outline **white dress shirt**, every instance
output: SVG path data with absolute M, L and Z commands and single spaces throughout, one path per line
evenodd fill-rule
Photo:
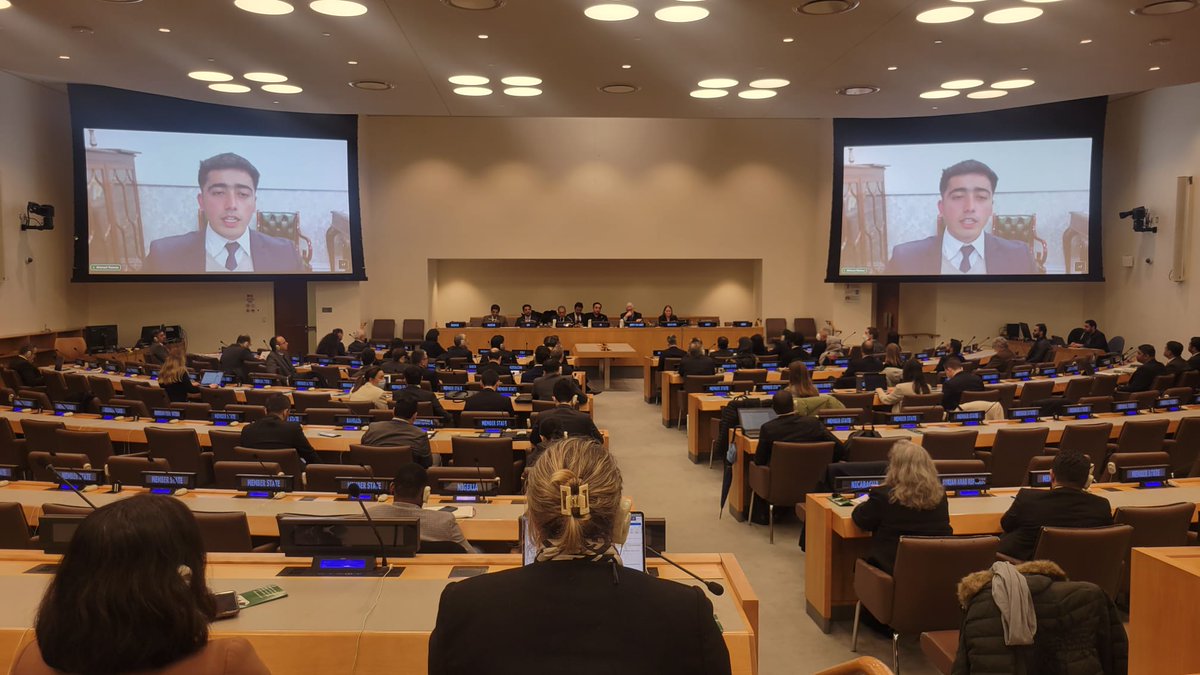
M 969 259 L 970 267 L 966 275 L 987 274 L 985 248 L 986 236 L 982 233 L 972 242 L 962 242 L 947 232 L 942 236 L 942 257 L 941 274 L 946 275 L 961 275 L 960 267 L 963 255 L 962 247 L 968 245 L 975 246 Z
M 206 259 L 206 272 L 228 272 L 225 265 L 228 254 L 226 246 L 231 241 L 218 234 L 211 227 L 206 227 L 205 246 L 207 254 Z M 254 270 L 250 247 L 250 229 L 248 226 L 236 241 L 239 246 L 235 254 L 236 267 L 231 271 L 239 273 L 253 272 Z

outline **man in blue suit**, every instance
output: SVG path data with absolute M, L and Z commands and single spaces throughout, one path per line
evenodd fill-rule
M 233 153 L 223 153 L 201 162 L 198 177 L 200 191 L 197 197 L 198 204 L 205 216 L 206 226 L 201 230 L 153 240 L 143 271 L 149 273 L 168 274 L 213 272 L 224 273 L 291 273 L 303 271 L 303 266 L 294 245 L 288 240 L 263 234 L 250 228 L 256 217 L 256 195 L 260 173 L 247 159 Z
M 941 232 L 927 238 L 898 245 L 893 251 L 885 273 L 896 275 L 1008 275 L 1037 273 L 1030 251 L 1025 243 L 1001 238 L 986 232 L 992 221 L 993 201 L 998 176 L 987 165 L 975 160 L 964 160 L 944 170 L 940 182 L 939 215 L 943 226 Z

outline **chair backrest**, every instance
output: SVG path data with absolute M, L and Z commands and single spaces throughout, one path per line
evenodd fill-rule
M 56 448 L 66 452 L 80 453 L 88 455 L 90 463 L 94 469 L 101 469 L 114 454 L 113 446 L 108 432 L 102 431 L 81 431 L 62 428 L 54 430 L 56 438 Z
M 1164 452 L 1114 452 L 1109 455 L 1106 462 L 1106 471 L 1109 464 L 1115 468 L 1114 474 L 1109 477 L 1101 477 L 1105 480 L 1118 480 L 1120 470 L 1129 467 L 1136 467 L 1170 465 L 1170 456 Z
M 239 446 L 233 450 L 237 461 L 245 461 L 271 463 L 279 465 L 285 474 L 295 476 L 298 481 L 303 471 L 303 467 L 296 449 L 291 448 L 279 449 L 258 449 Z
M 1090 395 L 1094 387 L 1095 377 L 1078 377 L 1073 379 L 1069 380 L 1063 394 L 1064 401 L 1071 403 L 1075 403 L 1085 396 Z
M 830 442 L 804 443 L 776 442 L 773 447 L 770 464 L 770 479 L 766 494 L 760 495 L 774 505 L 789 505 L 803 502 L 806 494 L 817 491 L 825 478 L 828 465 L 833 462 L 834 443 Z
M 1091 405 L 1094 413 L 1107 413 L 1112 411 L 1114 400 L 1113 396 L 1086 396 L 1079 399 L 1078 403 Z
M 77 515 L 88 516 L 94 510 L 87 506 L 71 505 L 52 503 L 47 503 L 42 505 L 42 513 L 49 515 Z
M 253 545 L 246 512 L 206 512 L 194 511 L 193 514 L 198 524 L 206 553 L 228 552 L 253 552 Z
M 328 492 L 336 492 L 338 488 L 337 479 L 343 477 L 359 477 L 366 478 L 372 476 L 371 466 L 360 466 L 356 464 L 307 464 L 305 468 L 305 489 L 309 491 Z
M 939 475 L 970 473 L 982 473 L 988 470 L 985 462 L 981 459 L 938 459 L 933 461 L 936 470 Z
M 459 413 L 459 426 L 463 428 L 474 428 L 476 420 L 483 419 L 514 419 L 506 413 L 486 411 L 463 411 Z
M 84 468 L 90 466 L 90 459 L 86 454 L 78 453 L 69 453 L 59 452 L 52 455 L 48 452 L 34 451 L 27 454 L 32 481 L 58 482 L 58 479 L 50 469 L 51 465 L 58 469 L 67 468 Z
M 1190 501 L 1171 504 L 1141 507 L 1118 507 L 1114 514 L 1114 523 L 1118 525 L 1129 525 L 1134 527 L 1130 542 L 1130 547 L 1152 547 L 1185 546 L 1189 545 L 1188 534 L 1192 519 L 1196 511 L 1196 505 Z
M 375 409 L 373 401 L 342 401 L 341 402 L 351 414 L 366 415 Z
M 144 419 L 149 417 L 150 413 L 149 409 L 143 401 L 118 397 L 113 397 L 107 402 L 113 405 L 119 405 L 128 406 L 130 414 L 139 418 Z
M 1112 430 L 1112 423 L 1100 423 L 1068 424 L 1064 428 L 1058 444 L 1060 450 L 1070 450 L 1079 452 L 1088 457 L 1097 470 L 1097 475 L 1103 468 L 1103 463 L 1108 453 L 1107 446 Z
M 411 340 L 415 341 L 419 341 L 423 340 L 425 332 L 425 323 L 424 319 L 404 319 L 402 322 L 402 339 L 407 341 Z
M 894 437 L 888 438 L 860 437 L 851 438 L 846 445 L 846 461 L 851 462 L 874 461 L 887 461 L 890 449 L 898 439 Z
M 23 398 L 32 399 L 40 409 L 47 411 L 52 409 L 52 402 L 49 396 L 45 392 L 24 388 L 17 391 L 17 395 Z
M 893 609 L 891 627 L 899 633 L 912 634 L 926 631 L 955 629 L 962 624 L 962 611 L 957 601 L 956 588 L 961 578 L 973 572 L 989 568 L 994 561 L 1000 540 L 993 535 L 961 537 L 922 537 L 902 536 L 899 541 L 893 575 L 894 583 Z
M 943 431 L 928 431 L 922 435 L 921 444 L 930 455 L 932 459 L 976 459 L 974 452 L 978 431 L 974 429 L 967 429 L 947 432 Z
M 817 328 L 816 319 L 809 317 L 799 317 L 793 319 L 793 332 L 805 336 L 806 339 L 814 339 L 817 332 Z
M 331 400 L 330 394 L 326 392 L 318 392 L 296 391 L 292 393 L 293 409 L 299 412 L 305 412 L 310 408 L 314 408 L 318 407 L 327 408 Z
M 943 395 L 940 391 L 927 394 L 914 394 L 905 396 L 901 402 L 901 409 L 904 410 L 915 407 L 938 406 L 942 406 Z M 999 393 L 994 393 L 998 400 Z M 989 393 L 987 392 L 978 392 L 981 393 Z
M 752 369 L 738 369 L 733 372 L 732 380 L 737 381 L 748 381 L 758 383 L 766 382 L 768 372 L 766 369 L 754 368 Z
M 1110 353 L 1115 353 L 1120 354 L 1124 352 L 1125 342 L 1125 337 L 1117 335 L 1119 336 L 1114 336 L 1108 339 L 1108 345 Z
M 142 473 L 146 471 L 170 471 L 171 467 L 168 461 L 164 459 L 158 459 L 137 455 L 114 455 L 108 459 L 106 467 L 110 482 L 117 483 L 127 486 L 139 486 L 143 484 L 143 478 Z
M 683 392 L 687 394 L 703 392 L 705 386 L 721 382 L 724 378 L 724 374 L 715 374 L 713 375 L 692 375 L 684 377 L 684 383 Z
M 457 467 L 489 467 L 495 470 L 496 474 L 500 479 L 500 493 L 505 494 L 519 494 L 520 467 L 524 463 L 513 459 L 512 439 L 502 438 L 497 439 L 459 436 L 453 436 L 452 441 L 452 462 Z
M 1115 375 L 1097 375 L 1094 380 L 1092 389 L 1089 396 L 1112 396 L 1115 392 L 1119 382 L 1119 377 Z
M 991 388 L 980 391 L 963 391 L 959 403 L 966 403 L 978 401 L 1001 402 L 1001 391 L 998 389 Z
M 69 395 L 69 393 L 64 375 L 60 372 L 52 371 L 42 371 L 44 378 L 46 388 L 46 392 L 50 399 L 54 401 L 66 400 Z
M 1001 428 L 997 430 L 991 451 L 991 486 L 996 487 L 1015 487 L 1027 483 L 1029 460 L 1044 453 L 1049 431 L 1049 427 L 1031 427 L 1029 428 Z
M 170 408 L 182 410 L 184 419 L 196 421 L 208 421 L 212 408 L 211 404 L 200 402 L 177 402 L 168 404 Z M 231 411 L 235 406 L 230 405 L 225 408 Z
M 396 321 L 393 319 L 375 319 L 372 323 L 372 328 L 370 338 L 371 342 L 391 342 L 395 337 Z
M 149 408 L 160 407 L 168 407 L 171 403 L 170 399 L 165 390 L 157 386 L 139 385 L 133 389 L 132 395 L 126 391 L 126 395 L 137 400 L 142 400 Z
M 0 506 L 0 549 L 25 549 L 31 547 L 31 537 L 21 504 L 13 502 L 2 502 Z
M 1164 441 L 1169 427 L 1170 419 L 1147 419 L 1145 420 L 1130 420 L 1124 424 L 1119 437 L 1116 452 L 1158 452 L 1162 450 Z
M 441 479 L 458 479 L 471 481 L 480 480 L 487 481 L 497 478 L 496 471 L 489 467 L 457 467 L 433 466 L 428 469 L 427 474 L 428 482 L 434 494 L 453 494 L 449 490 L 444 488 Z
M 1051 397 L 1055 384 L 1053 380 L 1034 380 L 1023 383 L 1017 405 L 1020 406 L 1030 406 L 1041 400 Z
M 6 367 L 0 367 L 0 377 L 6 386 L 14 391 L 18 390 L 24 387 L 24 383 L 16 373 L 14 370 Z
M 209 404 L 213 410 L 224 410 L 227 405 L 239 403 L 234 389 L 219 388 L 201 387 L 199 396 L 201 401 Z
M 847 408 L 859 409 L 863 411 L 862 416 L 862 421 L 867 422 L 873 417 L 873 409 L 875 394 L 872 390 L 871 392 L 853 393 L 835 392 L 832 394 L 835 399 L 839 401 Z
M 208 434 L 214 461 L 238 461 L 235 452 L 235 448 L 241 445 L 241 430 L 222 430 L 212 429 Z
M 777 338 L 782 335 L 787 326 L 786 320 L 782 318 L 766 318 L 764 324 L 764 336 L 767 342 Z
M 1016 383 L 1004 383 L 998 384 L 985 385 L 987 390 L 995 390 L 1000 392 L 1000 402 L 1005 412 L 1014 407 L 1017 387 Z
M 921 406 L 904 408 L 906 413 L 921 414 L 921 421 L 924 423 L 936 423 L 941 422 L 945 419 L 946 413 L 945 409 L 940 405 L 934 405 L 932 406 Z
M 277 475 L 281 473 L 286 473 L 279 464 L 272 462 L 265 462 L 261 463 L 253 461 L 222 461 L 214 463 L 215 487 L 223 489 L 238 489 L 237 474 L 264 474 Z
M 0 464 L 17 465 L 22 471 L 28 468 L 28 447 L 25 439 L 17 439 L 10 422 L 7 418 L 0 418 Z
M 239 404 L 230 404 L 226 406 L 225 410 L 229 412 L 242 412 L 244 421 L 249 422 L 253 422 L 265 418 L 268 414 L 266 408 L 261 405 Z M 192 404 L 195 405 L 205 405 L 203 404 Z
M 1190 370 L 1182 373 L 1178 379 L 1177 386 L 1190 388 L 1194 390 L 1200 387 L 1200 370 Z
M 1177 373 L 1165 373 L 1154 378 L 1151 388 L 1156 392 L 1161 392 L 1175 384 L 1177 377 Z
M 26 418 L 21 420 L 22 433 L 25 437 L 27 452 L 49 452 L 58 450 L 58 438 L 55 432 L 60 429 L 65 429 L 65 423 L 57 421 Z
M 311 372 L 314 377 L 318 379 L 323 386 L 327 388 L 336 388 L 341 377 L 341 371 L 339 367 L 335 365 L 323 366 L 314 363 L 311 367 Z M 313 392 L 304 392 L 308 394 Z
M 197 432 L 192 428 L 172 429 L 146 427 L 144 431 L 147 439 L 148 451 L 151 457 L 166 459 L 174 471 L 204 473 L 204 464 Z
M 1034 556 L 1038 560 L 1050 560 L 1058 564 L 1072 581 L 1086 581 L 1096 584 L 1111 598 L 1115 598 L 1120 586 L 1124 561 L 1128 555 L 1134 527 L 1128 525 L 1114 525 L 1105 527 L 1087 528 L 1043 527 Z
M 539 412 L 552 409 L 558 406 L 558 401 L 536 399 L 532 401 L 532 412 L 536 413 Z
M 270 399 L 281 392 L 265 389 L 248 389 L 243 391 L 246 405 L 252 405 L 265 407 Z
M 1189 475 L 1191 468 L 1200 458 L 1200 417 L 1187 417 L 1180 420 L 1172 439 L 1164 443 L 1165 447 L 1171 458 L 1171 465 L 1172 475 L 1176 477 L 1183 477 Z
M 338 416 L 349 414 L 350 409 L 342 407 L 311 407 L 304 410 L 306 416 L 305 423 L 311 425 L 335 425 Z
M 347 464 L 369 467 L 373 476 L 383 478 L 390 478 L 395 477 L 399 468 L 404 465 L 413 462 L 411 446 L 375 446 L 359 444 L 351 444 L 346 459 Z
M 91 393 L 91 389 L 87 375 L 76 373 L 66 373 L 64 376 L 64 382 L 70 395 L 82 395 Z

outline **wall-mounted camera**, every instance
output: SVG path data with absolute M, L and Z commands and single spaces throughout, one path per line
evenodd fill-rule
M 19 214 L 19 218 L 22 231 L 29 230 L 51 230 L 55 227 L 53 222 L 55 209 L 52 205 L 43 205 L 32 202 L 28 202 L 26 213 Z
M 1119 212 L 1120 219 L 1132 218 L 1133 222 L 1133 230 L 1136 232 L 1147 232 L 1156 233 L 1158 228 L 1156 226 L 1152 227 L 1148 227 L 1146 223 L 1149 218 L 1148 209 L 1143 206 L 1139 206 L 1127 211 Z

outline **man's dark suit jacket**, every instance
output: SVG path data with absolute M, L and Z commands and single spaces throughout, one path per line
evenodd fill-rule
M 198 230 L 184 234 L 160 238 L 152 242 L 142 271 L 158 274 L 205 273 L 206 269 L 205 230 Z M 255 274 L 270 273 L 296 273 L 305 271 L 294 245 L 286 239 L 266 235 L 252 229 L 250 233 L 250 250 Z
M 530 367 L 521 373 L 520 379 L 520 383 L 524 384 L 528 383 L 532 383 L 544 375 L 544 370 L 543 366 L 539 364 L 535 364 Z
M 716 349 L 709 352 L 709 356 L 716 358 L 729 358 L 733 357 L 734 353 L 731 349 Z
M 9 367 L 15 372 L 22 383 L 30 387 L 39 387 L 45 385 L 45 378 L 35 365 L 23 358 L 19 357 L 10 362 Z
M 485 388 L 471 396 L 464 402 L 464 411 L 499 412 L 515 415 L 511 398 L 499 393 L 493 389 Z
M 432 455 L 428 437 L 425 431 L 413 425 L 408 420 L 394 419 L 389 420 L 373 421 L 360 440 L 363 445 L 384 446 L 407 446 L 411 448 L 412 456 L 414 462 L 426 468 L 432 465 Z
M 1194 370 L 1200 370 L 1200 353 L 1196 353 L 1188 359 L 1189 369 Z
M 404 391 L 410 392 L 415 399 L 419 402 L 430 402 L 433 415 L 441 417 L 446 426 L 452 425 L 453 421 L 453 417 L 441 404 L 437 396 L 433 391 L 428 391 L 418 386 L 409 388 Z
M 763 424 L 760 428 L 758 445 L 754 458 L 755 463 L 759 465 L 770 465 L 773 444 L 777 442 L 833 442 L 835 446 L 833 462 L 844 460 L 844 451 L 842 443 L 828 431 L 817 417 L 792 413 L 782 415 Z
M 573 312 L 566 315 L 566 321 L 571 324 L 579 326 L 585 324 L 590 314 L 576 313 Z
M 297 373 L 296 369 L 292 364 L 289 356 L 286 352 L 276 351 L 270 351 L 265 358 L 265 367 L 267 373 L 280 375 L 286 378 L 290 381 Z
M 219 363 L 222 373 L 234 375 L 239 382 L 248 382 L 245 362 L 253 362 L 257 360 L 255 354 L 247 348 L 240 345 L 235 344 L 227 347 L 222 351 Z
M 541 324 L 542 320 L 542 315 L 537 312 L 531 311 L 531 314 L 527 317 L 523 314 L 517 317 L 516 321 L 517 325 L 530 322 Z
M 476 368 L 476 381 L 482 381 L 482 376 L 485 371 L 492 371 L 496 372 L 498 376 L 503 376 L 511 374 L 508 367 L 499 363 L 494 363 L 489 361 L 485 361 Z
M 567 405 L 561 405 L 555 408 L 539 412 L 531 431 L 530 441 L 536 446 L 544 438 L 560 436 L 565 432 L 569 436 L 589 436 L 598 441 L 602 441 L 602 437 L 591 416 L 581 411 L 576 410 Z
M 997 352 L 990 357 L 986 365 L 986 368 L 997 370 L 1001 374 L 1007 374 L 1011 369 L 1012 365 L 1012 361 L 1016 358 L 1014 353 L 1008 349 Z
M 953 411 L 959 407 L 963 392 L 968 391 L 985 391 L 986 387 L 981 378 L 977 375 L 963 371 L 959 373 L 942 385 L 943 407 L 948 411 Z
M 942 268 L 942 235 L 934 235 L 921 240 L 900 244 L 894 248 L 886 270 L 888 275 L 940 275 Z M 985 262 L 988 274 L 1033 274 L 1037 272 L 1028 246 L 1022 242 L 1004 239 L 985 232 Z
M 1155 378 L 1161 375 L 1166 374 L 1167 370 L 1164 364 L 1156 360 L 1151 360 L 1139 366 L 1134 372 L 1126 384 L 1117 388 L 1121 391 L 1130 392 L 1136 392 L 1147 391 L 1151 389 Z
M 600 313 L 590 313 L 586 315 L 586 319 L 589 325 L 595 322 L 608 322 L 609 320 L 606 314 Z
M 464 347 L 454 346 L 447 350 L 439 359 L 440 361 L 448 363 L 451 358 L 465 358 L 467 363 L 475 363 L 475 359 L 470 350 Z
M 332 331 L 321 339 L 314 353 L 334 358 L 332 357 L 344 356 L 348 353 L 344 345 L 337 337 Z
M 1104 333 L 1098 330 L 1090 334 L 1085 333 L 1080 340 L 1080 344 L 1086 348 L 1097 349 L 1108 353 L 1108 342 Z
M 441 596 L 436 625 L 429 640 L 429 675 L 473 675 L 483 672 L 510 675 L 567 671 L 580 675 L 619 673 L 623 675 L 661 675 L 668 672 L 695 675 L 728 675 L 731 671 L 728 652 L 714 617 L 712 604 L 699 587 L 654 578 L 640 572 L 603 561 L 567 560 L 539 562 L 523 567 L 477 576 L 447 585 Z M 504 607 L 505 621 L 499 621 L 482 607 Z M 531 648 L 530 636 L 553 649 Z M 577 608 L 573 611 L 551 611 L 547 608 Z
M 627 314 L 626 312 L 622 312 L 618 320 L 628 323 L 641 321 L 643 317 L 642 313 L 638 312 L 635 310 L 632 314 L 632 318 L 626 318 Z
M 498 327 L 507 327 L 507 318 L 502 315 L 493 316 L 489 315 L 482 317 L 483 323 L 494 323 L 498 324 Z
M 163 344 L 156 342 L 152 342 L 144 351 L 144 358 L 147 364 L 160 365 L 164 364 L 169 355 L 167 347 Z
M 577 381 L 572 378 L 557 373 L 552 375 L 545 375 L 534 381 L 534 398 L 538 400 L 554 400 L 553 391 L 557 382 L 562 379 L 566 379 L 571 382 L 577 400 L 581 403 L 587 402 L 586 396 L 579 386 Z
M 425 352 L 429 359 L 434 360 L 438 360 L 446 351 L 438 341 L 425 341 L 421 343 L 420 349 Z
M 679 374 L 684 376 L 701 375 L 712 375 L 716 373 L 717 367 L 717 363 L 712 357 L 703 355 L 698 357 L 693 357 L 689 355 L 681 359 L 678 370 Z
M 944 370 L 946 360 L 952 356 L 958 358 L 961 362 L 965 363 L 967 360 L 964 355 L 961 353 L 948 354 L 940 358 L 934 370 L 939 372 Z
M 877 373 L 883 371 L 883 363 L 876 358 L 873 356 L 862 357 L 852 360 L 841 377 L 852 378 L 859 373 Z
M 422 368 L 422 381 L 430 383 L 430 391 L 435 392 L 440 391 L 441 385 L 441 380 L 439 375 L 436 370 L 431 370 L 427 368 Z
M 953 534 L 948 514 L 948 499 L 944 499 L 931 509 L 921 511 L 890 500 L 890 488 L 878 487 L 870 490 L 867 500 L 857 505 L 852 513 L 852 519 L 857 526 L 872 533 L 870 563 L 889 573 L 893 573 L 898 544 L 900 536 L 948 536 Z
M 818 341 L 814 340 L 812 343 L 812 355 L 811 353 L 812 360 L 816 360 L 820 358 L 827 349 L 827 342 Z
M 1034 342 L 1027 355 L 1027 363 L 1040 363 L 1050 361 L 1053 350 L 1053 346 L 1049 339 L 1043 337 Z
M 1189 363 L 1180 357 L 1175 357 L 1166 363 L 1164 367 L 1166 372 L 1172 373 L 1176 375 L 1176 383 L 1181 374 L 1191 369 Z
M 1021 560 L 1028 560 L 1034 555 L 1042 527 L 1098 527 L 1111 525 L 1113 521 L 1110 503 L 1104 497 L 1069 487 L 1060 487 L 1049 490 L 1021 489 L 1001 520 L 1002 534 L 999 552 Z
M 663 350 L 659 358 L 658 369 L 660 370 L 664 370 L 666 360 L 672 358 L 678 358 L 682 359 L 688 355 L 686 351 L 674 345 L 670 345 L 667 349 Z
M 322 462 L 305 436 L 301 424 L 284 420 L 275 415 L 268 415 L 245 426 L 242 431 L 240 445 L 244 447 L 258 449 L 281 449 L 292 448 L 296 449 L 301 459 L 307 464 L 316 464 Z

